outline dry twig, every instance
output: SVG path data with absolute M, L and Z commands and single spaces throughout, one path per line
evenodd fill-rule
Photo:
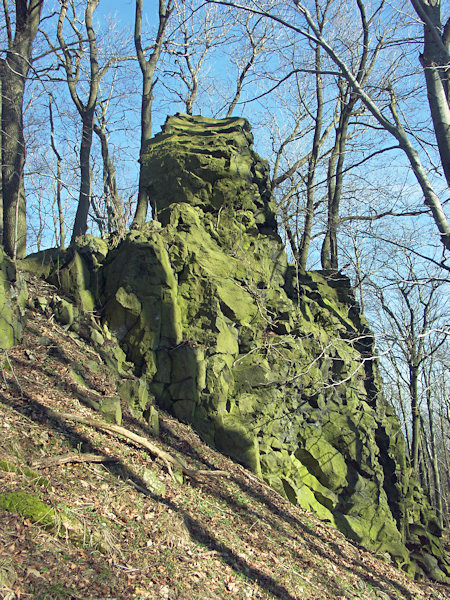
M 82 454 L 71 453 L 39 460 L 33 461 L 32 466 L 35 468 L 47 468 L 63 464 L 72 463 L 100 463 L 115 462 L 119 460 L 117 457 L 99 455 L 90 453 Z

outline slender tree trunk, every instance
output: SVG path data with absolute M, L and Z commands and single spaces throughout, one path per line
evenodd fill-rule
M 312 185 L 307 185 L 307 196 L 303 231 L 298 254 L 298 267 L 300 272 L 304 272 L 306 268 L 310 245 L 311 241 L 312 229 L 314 218 L 314 197 Z
M 50 138 L 51 144 L 54 155 L 55 153 L 57 170 L 56 177 L 56 199 L 58 214 L 58 223 L 54 222 L 55 230 L 55 235 L 58 242 L 58 246 L 60 249 L 64 249 L 65 243 L 65 235 L 64 218 L 62 202 L 62 174 L 61 169 L 62 159 L 56 147 L 54 133 L 54 127 L 52 107 L 52 97 L 50 94 L 49 101 Z
M 26 78 L 30 67 L 33 42 L 35 38 L 40 20 L 43 0 L 16 0 L 16 15 L 15 32 L 13 37 L 7 3 L 3 4 L 8 42 L 8 49 L 5 59 L 0 60 L 1 91 L 2 95 L 1 104 L 2 186 L 3 214 L 3 244 L 8 255 L 14 259 L 26 256 L 26 211 L 24 185 L 25 146 L 23 130 L 23 98 Z
M 91 175 L 90 158 L 93 134 L 93 128 L 94 110 L 90 109 L 85 112 L 82 117 L 82 136 L 80 148 L 80 176 L 81 178 L 79 200 L 72 234 L 71 243 L 74 243 L 76 237 L 85 234 L 87 229 L 87 221 L 90 204 L 91 190 Z
M 420 433 L 421 433 L 420 422 L 420 416 L 418 400 L 418 366 L 413 363 L 409 365 L 409 387 L 411 403 L 412 433 L 411 461 L 414 472 L 418 475 L 419 465 Z
M 404 400 L 403 399 L 400 382 L 399 376 L 397 374 L 397 388 L 399 397 L 399 401 L 403 420 L 404 426 L 404 430 L 408 451 L 410 452 L 412 446 L 408 426 L 408 420 L 407 413 Z M 411 453 L 410 456 L 411 459 Z
M 141 137 L 140 156 L 142 154 L 146 141 L 150 139 L 152 134 L 152 114 L 153 92 L 152 80 L 153 74 L 149 77 L 146 69 L 142 71 L 143 77 L 143 88 L 141 108 Z M 141 166 L 139 176 L 139 183 L 137 203 L 135 215 L 133 221 L 133 226 L 140 226 L 144 224 L 146 218 L 149 200 L 148 193 L 143 182 L 143 172 Z
M 323 269 L 331 269 L 331 232 L 329 220 L 331 198 L 333 198 L 335 193 L 335 182 L 336 184 L 335 175 L 336 165 L 338 158 L 338 146 L 335 141 L 335 144 L 332 150 L 329 160 L 327 174 L 327 191 L 329 208 L 328 209 L 328 219 L 326 232 L 321 249 L 321 265 Z
M 421 441 L 419 451 L 419 480 L 422 487 L 426 494 L 428 499 L 431 506 L 433 506 L 433 502 L 432 487 L 430 475 L 429 462 L 426 458 L 429 458 L 429 449 L 425 440 L 424 437 L 423 423 L 421 423 Z
M 322 247 L 321 254 L 322 268 L 327 269 L 338 270 L 338 253 L 337 236 L 339 225 L 339 214 L 344 178 L 344 166 L 349 123 L 351 117 L 353 113 L 358 97 L 353 93 L 345 88 L 343 80 L 339 84 L 340 91 L 339 98 L 340 111 L 339 120 L 336 130 L 335 143 L 329 162 L 328 175 L 328 210 L 327 229 Z
M 323 82 L 320 73 L 321 63 L 320 46 L 316 45 L 315 50 L 316 84 L 316 111 L 312 153 L 309 162 L 306 186 L 307 194 L 306 210 L 304 224 L 304 229 L 300 245 L 299 260 L 299 267 L 300 271 L 305 271 L 309 252 L 314 214 L 314 185 L 315 175 L 319 154 L 321 133 L 323 118 Z
M 79 200 L 71 238 L 71 244 L 75 242 L 77 236 L 86 234 L 87 228 L 87 222 L 91 200 L 91 177 L 90 157 L 93 134 L 94 119 L 100 81 L 111 63 L 109 60 L 100 71 L 98 61 L 97 42 L 93 22 L 93 14 L 100 0 L 87 0 L 84 16 L 86 33 L 88 42 L 88 55 L 90 70 L 88 81 L 88 99 L 84 103 L 80 98 L 77 91 L 80 75 L 80 60 L 86 51 L 82 37 L 78 35 L 77 51 L 74 58 L 64 39 L 64 22 L 66 18 L 69 4 L 67 0 L 61 0 L 61 6 L 57 28 L 57 36 L 61 52 L 57 48 L 53 48 L 60 60 L 65 70 L 69 92 L 82 121 L 82 131 L 80 147 L 80 187 Z M 73 29 L 77 19 L 76 15 L 72 15 L 70 22 Z
M 431 463 L 433 475 L 435 506 L 440 527 L 444 528 L 443 517 L 443 512 L 442 493 L 439 470 L 434 421 L 434 413 L 432 405 L 432 398 L 430 386 L 428 386 L 426 400 L 427 398 L 427 405 L 430 435 L 431 457 Z
M 449 501 L 450 481 L 450 462 L 448 454 L 448 445 L 446 442 L 448 435 L 448 424 L 445 419 L 443 402 L 445 402 L 443 394 L 441 395 L 440 402 L 440 417 L 439 421 L 440 437 L 443 442 L 441 451 L 443 455 L 442 459 L 443 465 L 443 479 L 445 482 L 444 489 L 447 493 L 443 494 L 444 516 L 444 525 L 446 521 L 448 523 L 450 512 Z
M 136 51 L 143 78 L 143 86 L 141 112 L 141 135 L 140 158 L 142 156 L 146 141 L 149 140 L 152 134 L 152 108 L 153 98 L 154 76 L 155 69 L 161 53 L 167 24 L 173 9 L 173 0 L 159 0 L 159 25 L 153 50 L 148 59 L 146 59 L 141 40 L 143 0 L 136 0 L 136 5 L 134 39 Z M 145 222 L 149 200 L 148 193 L 143 182 L 142 164 L 140 170 L 138 196 L 136 210 L 132 225 L 134 227 L 141 227 Z
M 339 224 L 339 216 L 340 202 L 342 194 L 343 182 L 343 174 L 347 137 L 348 139 L 348 126 L 350 117 L 353 109 L 354 103 L 350 103 L 344 112 L 339 128 L 337 137 L 338 145 L 338 158 L 336 167 L 334 193 L 330 200 L 329 209 L 329 218 L 328 223 L 330 243 L 330 265 L 332 269 L 338 270 L 338 258 L 337 235 Z
M 107 227 L 108 233 L 122 230 L 124 225 L 123 211 L 117 188 L 115 172 L 115 168 L 109 152 L 108 140 L 105 129 L 105 125 L 103 122 L 101 126 L 94 124 L 94 130 L 101 142 L 101 150 L 103 165 L 103 182 L 105 201 L 108 218 Z
M 60 158 L 57 162 L 57 186 L 56 195 L 58 214 L 59 238 L 59 248 L 63 250 L 65 247 L 65 232 L 64 217 L 62 201 L 62 185 L 61 180 L 62 176 L 61 165 L 61 161 Z

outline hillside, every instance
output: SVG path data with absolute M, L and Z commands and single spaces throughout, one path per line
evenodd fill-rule
M 191 478 L 169 473 L 165 463 L 127 439 L 57 416 L 65 412 L 99 421 L 101 417 L 85 405 L 96 399 L 113 397 L 120 382 L 113 378 L 95 348 L 87 340 L 55 322 L 50 306 L 60 292 L 47 283 L 26 274 L 29 297 L 22 341 L 3 353 L 1 377 L 0 500 L 10 510 L 1 509 L 0 594 L 5 599 L 177 599 L 337 599 L 442 599 L 450 597 L 448 586 L 426 581 L 414 582 L 392 566 L 387 555 L 377 556 L 346 540 L 342 534 L 299 507 L 294 506 L 249 471 L 205 445 L 190 427 L 159 410 L 160 433 L 152 437 L 146 422 L 137 420 L 123 407 L 122 426 L 144 437 L 161 449 L 179 458 L 188 468 L 225 471 L 227 475 Z M 77 461 L 93 454 L 109 462 L 48 462 L 65 457 Z M 83 368 L 85 385 L 73 375 L 76 366 Z M 48 507 L 29 502 L 33 496 Z

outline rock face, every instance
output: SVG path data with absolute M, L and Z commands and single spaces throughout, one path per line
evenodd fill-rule
M 254 153 L 249 125 L 243 118 L 216 120 L 180 115 L 169 118 L 162 132 L 149 141 L 142 159 L 155 219 L 139 231 L 130 231 L 124 239 L 95 240 L 87 235 L 59 261 L 58 278 L 89 311 L 94 306 L 114 335 L 159 405 L 191 424 L 208 441 L 249 468 L 293 502 L 311 510 L 366 547 L 389 554 L 400 567 L 411 574 L 425 572 L 442 581 L 450 574 L 441 549 L 440 533 L 425 497 L 411 476 L 399 422 L 382 395 L 371 334 L 344 276 L 322 272 L 299 274 L 287 262 L 285 251 L 276 229 L 272 199 L 268 187 L 268 165 Z

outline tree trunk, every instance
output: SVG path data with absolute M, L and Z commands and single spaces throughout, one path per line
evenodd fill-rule
M 314 128 L 313 146 L 311 156 L 309 161 L 306 187 L 307 191 L 307 195 L 306 210 L 304 224 L 304 229 L 300 245 L 299 260 L 299 270 L 305 271 L 308 257 L 312 231 L 314 214 L 314 183 L 317 164 L 319 155 L 323 116 L 323 81 L 320 73 L 321 61 L 320 46 L 316 44 L 315 51 L 316 85 L 316 112 Z
M 25 145 L 23 131 L 23 98 L 26 78 L 31 64 L 32 45 L 38 29 L 43 0 L 16 0 L 16 21 L 14 38 L 13 39 L 7 5 L 4 3 L 8 41 L 8 49 L 5 59 L 1 60 L 0 76 L 1 80 L 1 137 L 3 221 L 3 242 L 6 253 L 13 259 L 25 256 L 26 248 L 26 212 L 24 186 Z
M 412 432 L 412 437 L 411 460 L 413 471 L 418 475 L 419 463 L 420 433 L 420 416 L 418 400 L 418 366 L 414 364 L 409 364 L 409 385 L 411 404 Z
M 336 164 L 338 159 L 338 147 L 336 141 L 332 150 L 328 165 L 327 176 L 327 180 L 328 210 L 328 219 L 326 232 L 321 249 L 321 265 L 323 269 L 331 269 L 331 241 L 330 236 L 331 232 L 329 223 L 330 207 L 331 198 L 333 198 L 335 193 L 335 185 L 336 181 L 334 176 L 336 168 Z
M 140 158 L 142 157 L 143 152 L 146 141 L 149 140 L 152 134 L 152 114 L 153 92 L 154 81 L 153 80 L 155 69 L 161 53 L 166 27 L 173 8 L 173 0 L 159 0 L 159 26 L 152 52 L 147 60 L 142 45 L 141 35 L 142 33 L 142 20 L 143 0 L 136 0 L 135 26 L 134 33 L 134 42 L 139 63 L 143 78 L 143 87 L 141 111 L 141 135 Z M 138 197 L 135 215 L 132 224 L 133 227 L 141 227 L 145 222 L 148 205 L 148 193 L 143 183 L 142 166 L 141 164 L 140 172 Z
M 419 16 L 424 22 L 424 52 L 420 57 L 420 61 L 424 70 L 427 90 L 427 96 L 442 165 L 447 182 L 450 187 L 450 108 L 449 104 L 450 82 L 450 58 L 448 50 L 448 42 L 441 37 L 442 28 L 441 19 L 441 3 L 418 0 L 411 2 Z
M 348 137 L 348 126 L 355 102 L 351 100 L 345 108 L 339 124 L 337 134 L 338 158 L 334 176 L 335 180 L 334 191 L 333 195 L 330 199 L 328 221 L 330 253 L 330 265 L 332 269 L 338 270 L 338 258 L 337 235 L 339 223 L 339 216 L 340 202 L 342 194 L 343 180 L 343 172 L 347 139 Z
M 344 175 L 344 165 L 349 123 L 358 99 L 357 95 L 345 88 L 343 80 L 339 84 L 340 93 L 339 98 L 340 114 L 335 136 L 335 142 L 329 162 L 328 177 L 328 209 L 327 230 L 323 243 L 321 253 L 322 268 L 327 269 L 338 270 L 338 255 L 337 236 L 339 225 L 339 218 L 340 202 L 342 194 Z
M 20 65 L 23 61 L 9 54 L 3 66 L 2 88 L 3 92 L 2 103 L 2 145 L 3 219 L 3 242 L 6 253 L 13 259 L 20 258 L 25 255 L 25 244 L 23 226 L 23 219 L 26 213 L 24 204 L 26 196 L 22 193 L 25 158 L 25 145 L 23 133 L 23 117 L 22 113 L 25 75 L 21 73 Z
M 434 424 L 434 414 L 432 406 L 432 399 L 430 386 L 428 386 L 427 393 L 427 404 L 430 435 L 431 457 L 431 463 L 433 475 L 435 506 L 439 524 L 442 529 L 444 527 L 443 516 L 443 507 L 441 486 L 438 462 L 438 457 L 437 453 L 435 429 Z
M 52 97 L 50 94 L 49 99 L 49 110 L 50 132 L 50 138 L 51 146 L 56 158 L 56 166 L 57 170 L 56 177 L 56 201 L 58 213 L 58 220 L 56 221 L 54 216 L 55 238 L 56 238 L 58 247 L 63 250 L 65 245 L 65 235 L 64 218 L 62 200 L 62 166 L 61 168 L 62 161 L 61 156 L 56 147 L 55 141 L 52 105 Z
M 80 148 L 80 174 L 81 178 L 79 200 L 72 234 L 71 243 L 74 243 L 76 237 L 85 234 L 87 229 L 87 220 L 90 206 L 91 186 L 91 179 L 90 156 L 92 143 L 94 111 L 92 109 L 86 111 L 82 117 L 82 136 Z
M 141 138 L 140 155 L 141 157 L 146 140 L 150 140 L 152 133 L 152 112 L 153 94 L 152 83 L 153 71 L 150 77 L 146 69 L 142 71 L 143 77 L 143 88 L 141 110 Z M 149 200 L 148 193 L 143 183 L 143 174 L 141 165 L 139 176 L 139 182 L 137 203 L 136 210 L 132 225 L 135 226 L 140 226 L 145 223 Z
M 110 156 L 108 143 L 108 139 L 106 134 L 104 121 L 101 126 L 94 124 L 94 130 L 101 142 L 101 150 L 103 165 L 103 183 L 105 202 L 107 213 L 107 229 L 108 233 L 115 231 L 121 231 L 124 227 L 124 220 L 122 207 L 117 188 L 115 172 L 115 168 Z

